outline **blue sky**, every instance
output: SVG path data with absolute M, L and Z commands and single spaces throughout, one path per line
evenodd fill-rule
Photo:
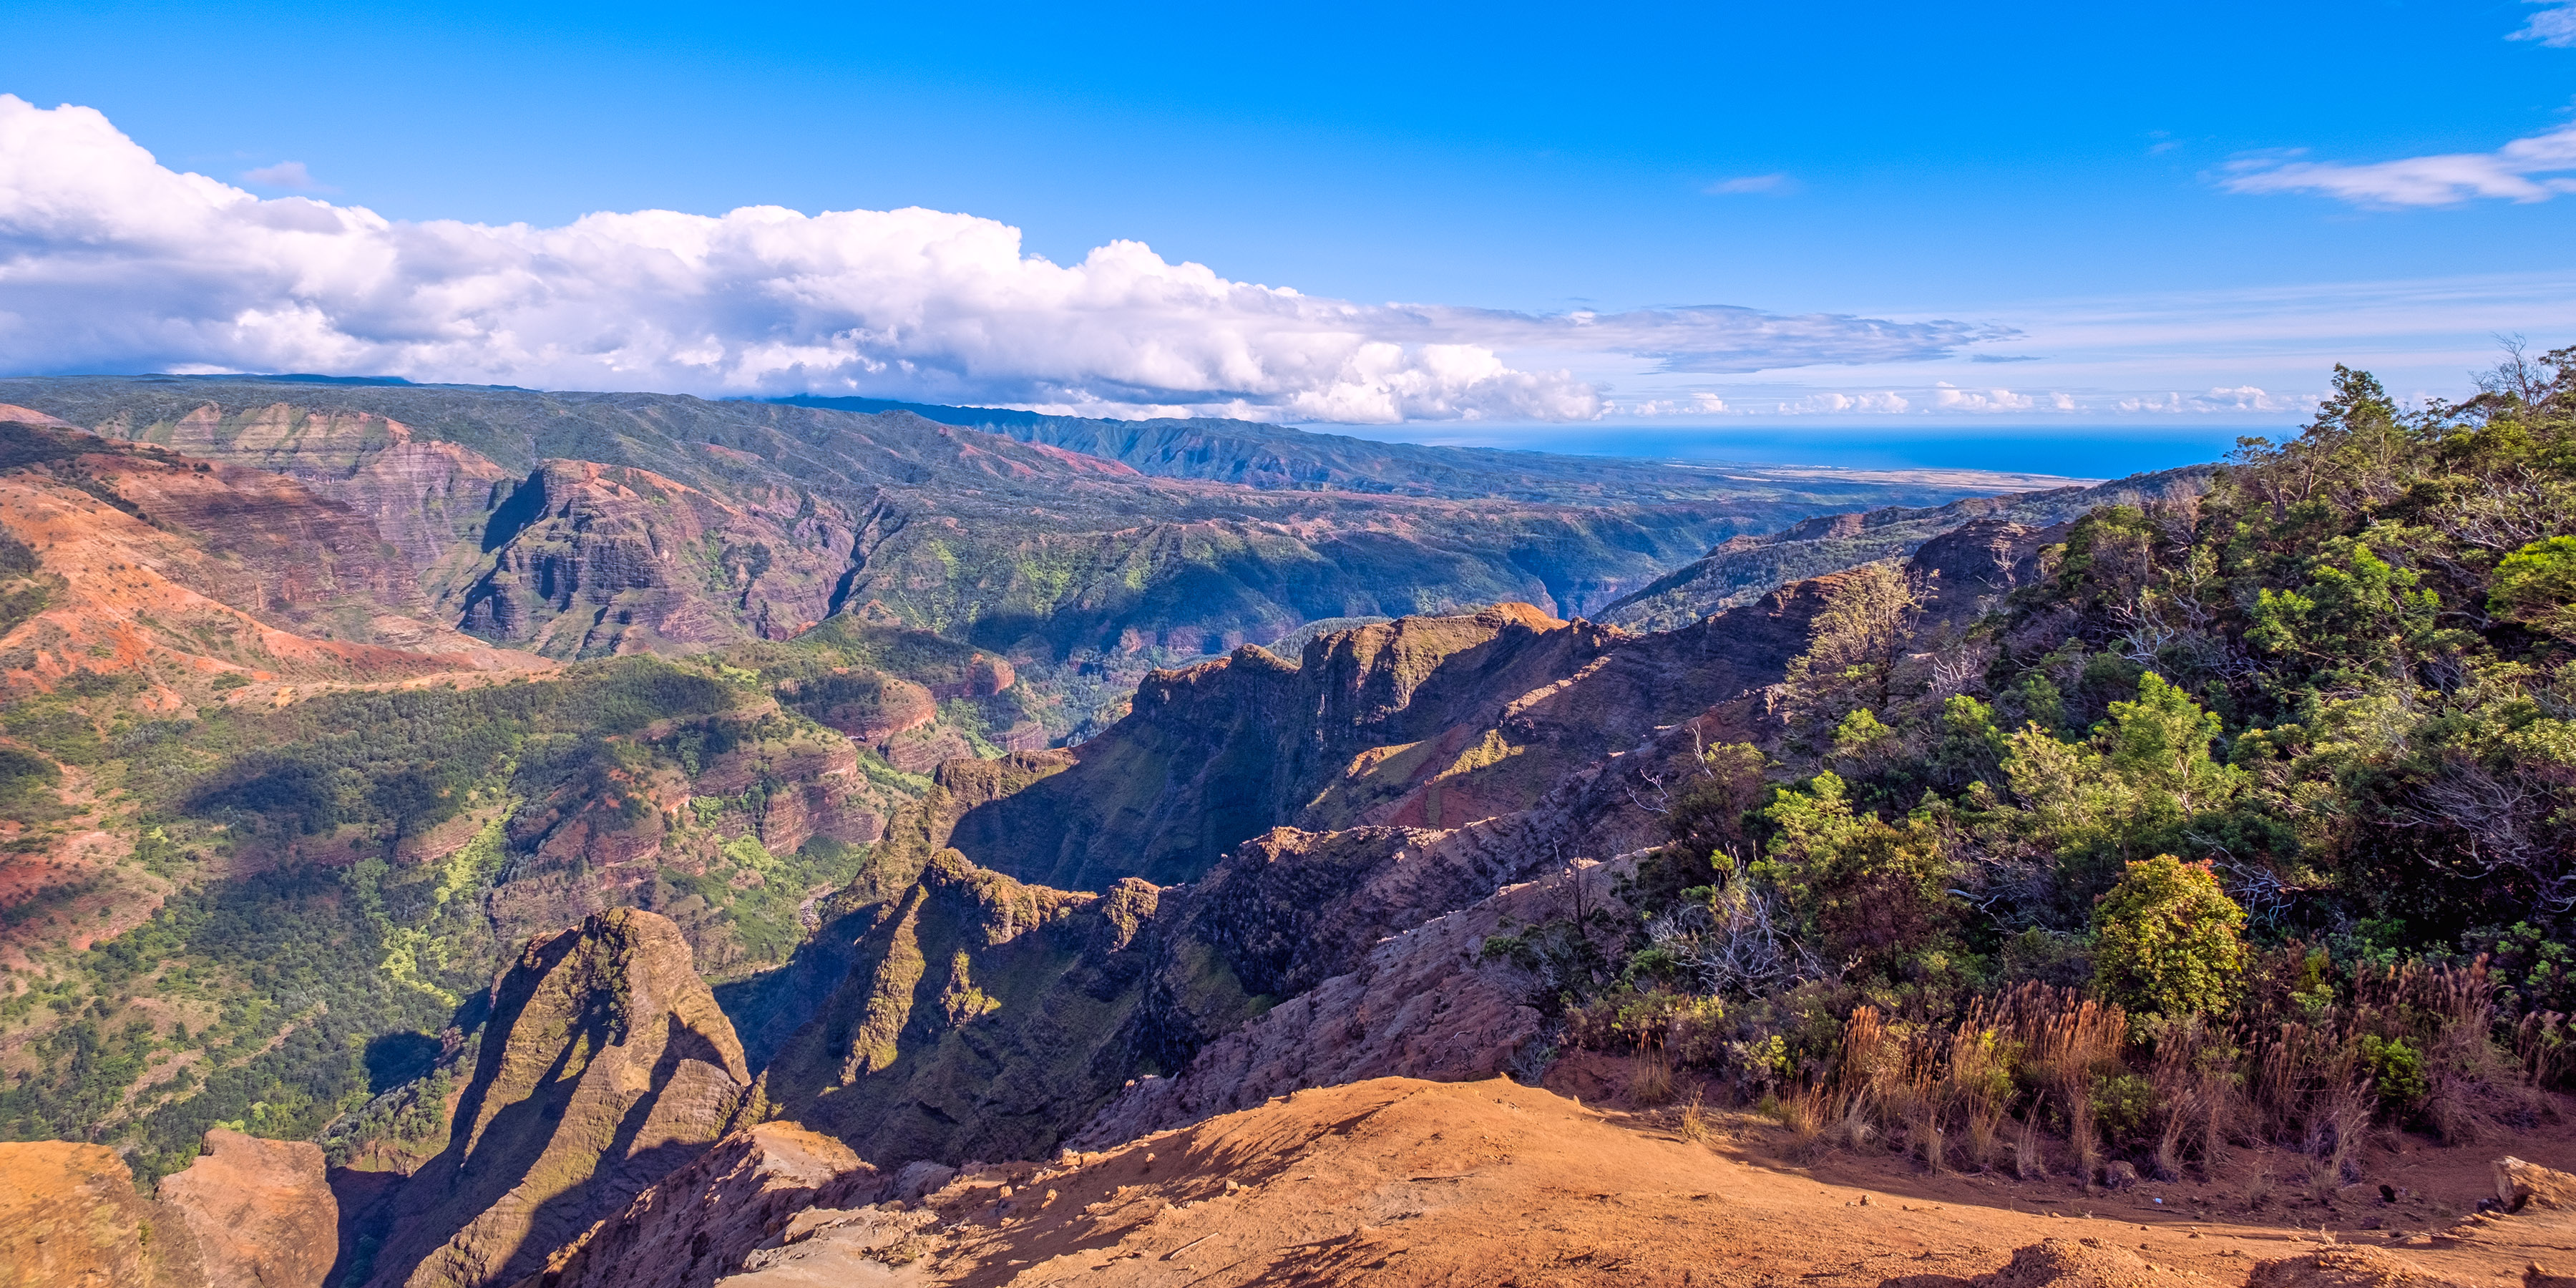
M 857 392 L 1105 410 L 1224 410 L 1296 420 L 1406 421 L 1447 440 L 1621 446 L 1691 428 L 1844 426 L 1887 437 L 2014 419 L 2004 438 L 2118 433 L 2201 442 L 2298 422 L 2337 358 L 2376 368 L 2406 394 L 2457 394 L 2499 330 L 2576 343 L 2576 196 L 2561 195 L 2576 51 L 2545 40 L 2565 11 L 2527 4 L 1394 7 L 1390 6 L 574 7 L 17 4 L 0 14 L 0 89 L 37 108 L 90 107 L 158 162 L 266 197 L 384 218 L 559 229 L 592 212 L 931 209 L 1017 228 L 1021 252 L 1068 266 L 1117 241 L 1144 242 L 1160 262 L 1369 308 L 1393 302 L 1450 309 L 1433 319 L 1355 313 L 1345 324 L 1404 353 L 1321 394 L 1278 371 L 1319 360 L 1307 341 L 1259 351 L 1261 379 L 1063 365 L 1025 372 L 942 351 L 831 370 Z M 1956 326 L 1873 350 L 1849 328 L 1764 353 L 1668 340 L 1673 310 L 1701 306 Z M 239 368 L 279 349 L 224 350 L 202 326 L 187 339 L 91 340 L 21 360 L 29 369 L 145 364 Z M 292 351 L 440 374 L 439 359 L 387 348 L 324 305 L 351 343 Z M 1547 320 L 1589 311 L 1634 323 L 1601 350 L 1479 310 Z M 1495 353 L 1501 375 L 1442 367 L 1439 344 Z M 2387 163 L 2458 154 L 2466 162 L 2399 173 Z M 769 366 L 761 390 L 823 369 Z M 632 362 L 639 382 L 690 383 Z

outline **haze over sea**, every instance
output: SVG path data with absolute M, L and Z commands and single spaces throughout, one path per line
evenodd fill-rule
M 2195 425 L 2183 430 L 2093 424 L 2016 427 L 1919 423 L 1897 427 L 1846 422 L 1842 424 L 1621 426 L 1613 430 L 1596 425 L 1346 426 L 1309 425 L 1305 428 L 1380 440 L 1718 463 L 1813 466 L 1852 470 L 2000 470 L 2088 479 L 2105 479 L 2220 459 L 2233 450 L 2239 436 L 2281 437 L 2291 432 L 2279 424 Z

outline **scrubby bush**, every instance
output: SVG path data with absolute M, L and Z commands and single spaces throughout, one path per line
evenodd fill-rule
M 1788 724 L 1771 763 L 1745 752 L 1725 789 L 1706 784 L 1667 852 L 1645 858 L 1627 896 L 1636 915 L 1616 983 L 1562 994 L 1573 1041 L 1618 1050 L 1651 1040 L 1773 1105 L 1817 1142 L 1896 1136 L 1928 1164 L 2087 1174 L 2115 1150 L 2169 1178 L 2251 1140 L 2308 1150 L 2322 1184 L 2351 1174 L 2363 1136 L 2395 1125 L 2470 1140 L 2534 1120 L 2535 1092 L 2576 1070 L 2576 635 L 2576 348 L 2509 362 L 2469 402 L 2400 409 L 2368 374 L 2341 369 L 2313 424 L 2286 443 L 2251 438 L 2202 486 L 2095 510 L 2023 565 L 2001 609 L 1965 622 L 1894 563 L 1838 576 L 1772 706 Z M 1712 999 L 1716 1040 L 1642 1037 L 1637 1017 L 1690 1014 L 1689 998 Z
M 2529 543 L 2505 556 L 2497 566 L 2489 606 L 2499 616 L 2563 638 L 2576 639 L 2576 536 L 2556 536 Z
M 2098 995 L 2141 1015 L 2164 1016 L 2226 1011 L 2239 990 L 2246 950 L 2238 934 L 2245 920 L 2244 910 L 2225 894 L 2210 864 L 2186 864 L 2168 854 L 2128 864 L 2126 876 L 2095 905 L 2095 989 Z

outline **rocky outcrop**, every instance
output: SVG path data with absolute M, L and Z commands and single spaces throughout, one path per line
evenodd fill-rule
M 855 1208 L 875 1201 L 885 1188 L 885 1179 L 838 1141 L 786 1122 L 772 1122 L 731 1133 L 697 1159 L 643 1192 L 620 1214 L 595 1226 L 551 1257 L 544 1269 L 519 1281 L 518 1288 L 700 1288 L 739 1268 L 745 1252 L 772 1242 L 805 1210 Z
M 130 1169 L 114 1151 L 98 1145 L 50 1141 L 0 1144 L 0 1284 L 13 1288 L 210 1288 L 186 1220 L 178 1212 L 137 1195 Z
M 493 562 L 460 600 L 460 626 L 471 633 L 564 658 L 697 647 L 752 638 L 785 639 L 831 615 L 833 589 L 847 568 L 855 531 L 847 513 L 806 498 L 778 497 L 794 507 L 781 514 L 761 504 L 767 496 L 730 502 L 648 470 L 558 459 L 546 462 L 520 482 L 492 514 L 481 541 Z
M 672 923 L 651 913 L 624 908 L 591 917 L 578 928 L 535 940 L 492 989 L 488 1026 L 474 1075 L 456 1109 L 448 1147 L 412 1177 L 390 1206 L 401 1215 L 377 1260 L 377 1288 L 464 1288 L 511 1283 L 543 1268 L 546 1257 L 596 1222 L 623 1212 L 644 1189 L 700 1156 L 732 1119 L 750 1077 L 733 1030 L 692 968 L 689 949 Z
M 1551 895 L 1495 891 L 1664 840 L 1654 797 L 1691 770 L 1699 747 L 1760 725 L 1760 693 L 1799 648 L 1824 592 L 1808 585 L 1672 635 L 1641 639 L 1546 618 L 1524 604 L 1463 618 L 1411 619 L 1320 637 L 1295 667 L 1257 649 L 1187 672 L 1163 674 L 1127 721 L 1082 747 L 944 765 L 939 790 L 896 819 L 863 876 L 831 901 L 828 921 L 758 1013 L 765 1035 L 802 1020 L 763 1078 L 775 1111 L 849 1140 L 874 1161 L 1024 1156 L 1051 1148 L 1144 1072 L 1181 1075 L 1139 1083 L 1148 1106 L 1111 1113 L 1115 1122 L 1168 1124 L 1328 1079 L 1393 1073 L 1464 1078 L 1500 1068 L 1539 1026 L 1507 984 L 1461 965 L 1511 908 L 1546 903 Z M 1223 854 L 1181 889 L 1116 874 L 1107 840 L 1168 855 Z M 1478 751 L 1441 764 L 1369 741 L 1428 731 Z M 1117 878 L 1106 898 L 1026 883 L 1020 872 L 1070 870 Z M 1276 827 L 1279 813 L 1328 828 Z
M 1983 523 L 2041 527 L 2067 522 L 2095 507 L 2108 504 L 2142 504 L 2204 491 L 2211 467 L 2195 466 L 2134 476 L 2095 486 L 2073 486 L 1996 496 L 1970 497 L 1929 508 L 1889 507 L 1866 512 L 1820 515 L 1768 534 L 1729 538 L 1701 559 L 1665 575 L 1635 593 L 1599 609 L 1598 619 L 1634 631 L 1662 631 L 1685 627 L 1715 612 L 1749 603 L 1778 586 L 1881 560 L 1909 556 L 1924 544 L 1967 525 Z
M 1491 1077 L 1512 1067 L 1520 1053 L 1541 1036 L 1545 1023 L 1505 967 L 1477 963 L 1479 945 L 1506 926 L 1535 924 L 1570 911 L 1577 879 L 1595 901 L 1604 898 L 1623 865 L 1588 864 L 1546 880 L 1514 885 L 1369 945 L 1331 976 L 1209 1042 L 1171 1076 L 1135 1079 L 1069 1141 L 1071 1148 L 1094 1150 L 1250 1107 L 1299 1090 L 1387 1077 L 1456 1081 Z M 1367 908 L 1366 899 L 1353 899 L 1349 907 Z
M 793 698 L 800 712 L 858 742 L 883 749 L 898 735 L 931 724 L 938 716 L 937 700 L 929 687 L 872 670 L 843 668 L 839 672 L 801 684 Z
M 205 1134 L 205 1150 L 185 1170 L 163 1178 L 155 1188 L 158 1201 L 181 1216 L 193 1241 L 210 1285 L 268 1288 L 322 1288 L 337 1251 L 338 1205 L 327 1182 L 322 1149 L 306 1142 L 264 1140 L 218 1127 Z
M 960 818 L 951 842 L 982 865 L 1079 889 L 1131 874 L 1167 884 L 1197 879 L 1228 850 L 1277 825 L 1321 831 L 1373 824 L 1446 829 L 1528 810 L 1565 782 L 1665 729 L 1753 699 L 1802 648 L 1822 590 L 1807 583 L 1673 633 L 1645 638 L 1548 617 L 1527 605 L 1501 605 L 1467 617 L 1409 618 L 1318 637 L 1295 664 L 1249 647 L 1220 662 L 1150 676 L 1126 721 L 1072 750 L 1066 770 Z M 1728 718 L 1740 734 L 1760 717 L 1742 712 Z
M 1008 661 L 976 651 L 971 655 L 956 680 L 932 684 L 929 691 L 933 697 L 943 700 L 992 696 L 1010 688 L 1016 681 L 1016 672 Z
M 2536 1165 L 2508 1155 L 2494 1164 L 2496 1200 L 2506 1211 L 2519 1213 L 2530 1207 L 2547 1211 L 2576 1212 L 2576 1175 Z
M 1132 713 L 1107 733 L 1075 748 L 1067 771 L 961 819 L 953 843 L 980 863 L 1027 878 L 1075 888 L 1096 888 L 1125 875 L 1171 884 L 1196 879 L 1229 848 L 1272 827 L 1291 823 L 1364 754 L 1434 740 L 1462 726 L 1491 726 L 1518 697 L 1575 675 L 1616 643 L 1615 634 L 1557 620 L 1526 604 L 1504 604 L 1462 617 L 1412 617 L 1318 637 L 1292 662 L 1248 646 L 1221 661 L 1149 676 L 1134 698 Z
M 835 919 L 818 931 L 816 952 L 849 964 L 820 1006 L 783 1046 L 762 1076 L 762 1095 L 773 1112 L 848 1141 L 865 1157 L 886 1162 L 1027 1156 L 1049 1150 L 1126 1078 L 1154 955 L 1157 892 L 1138 881 L 1099 895 L 1037 887 L 976 867 L 952 850 L 937 850 L 897 896 Z M 1221 995 L 1200 1004 L 1241 1016 L 1243 993 L 1212 980 L 1203 985 Z

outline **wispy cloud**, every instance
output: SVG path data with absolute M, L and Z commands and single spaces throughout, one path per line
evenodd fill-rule
M 2576 190 L 2576 179 L 2550 176 L 2576 168 L 2576 124 L 2512 141 L 2494 152 L 2442 154 L 2363 164 L 2301 161 L 2284 157 L 2243 159 L 2230 164 L 2220 186 L 2238 193 L 2314 192 L 2363 205 L 2428 207 L 2453 205 L 2481 197 L 2533 203 Z
M 317 182 L 309 172 L 305 162 L 291 160 L 244 171 L 240 176 L 244 181 L 259 186 L 298 192 L 333 192 L 338 190 Z
M 2298 159 L 2305 149 L 2230 162 L 2220 183 L 2226 190 L 2242 193 L 2312 192 L 2372 207 L 2447 207 L 2483 197 L 2531 204 L 2576 191 L 2576 178 L 2554 177 L 2576 168 L 2576 125 L 2567 125 L 2512 141 L 2492 152 L 2434 154 L 2372 163 L 2313 162 Z M 2549 47 L 2576 48 L 2576 0 L 2526 0 L 2541 7 L 2508 39 L 2536 41 Z
M 666 211 L 590 214 L 561 227 L 401 221 L 307 196 L 261 197 L 203 175 L 173 172 L 87 107 L 43 109 L 0 94 L 0 352 L 16 371 L 210 369 L 390 374 L 433 380 L 708 393 L 849 392 L 922 400 L 1075 409 L 1101 414 L 1220 414 L 1355 423 L 1432 419 L 1584 420 L 1605 414 L 1603 387 L 1561 368 L 1605 364 L 1673 372 L 1734 372 L 1937 359 L 2009 330 L 1949 321 L 1895 321 L 1837 314 L 1786 315 L 1722 306 L 1543 314 L 1435 305 L 1369 305 L 1227 279 L 1202 264 L 1169 262 L 1138 241 L 1113 241 L 1066 265 L 1025 253 L 1018 229 L 985 218 L 921 209 L 804 213 L 766 206 L 709 217 Z M 284 162 L 244 177 L 270 187 L 313 181 L 303 167 Z
M 1792 194 L 1800 190 L 1801 184 L 1784 171 L 1764 174 L 1733 177 L 1709 184 L 1702 190 L 1709 195 L 1760 195 L 1783 196 Z
M 2537 41 L 2547 46 L 2563 48 L 2576 47 L 2576 0 L 2528 0 L 2546 6 L 2530 16 L 2524 27 L 2512 34 L 2509 39 Z
M 1649 360 L 1657 372 L 1691 374 L 1745 373 L 1791 366 L 1857 365 L 1917 361 L 1949 356 L 1975 343 L 2015 338 L 2019 333 L 2006 326 L 1942 320 L 1901 322 L 1843 314 L 1786 315 L 1733 306 L 1707 305 L 1607 313 L 1581 312 L 1547 315 L 1441 306 L 1386 306 L 1374 323 L 1383 334 L 1402 338 L 1488 344 L 1505 349 L 1617 354 Z

